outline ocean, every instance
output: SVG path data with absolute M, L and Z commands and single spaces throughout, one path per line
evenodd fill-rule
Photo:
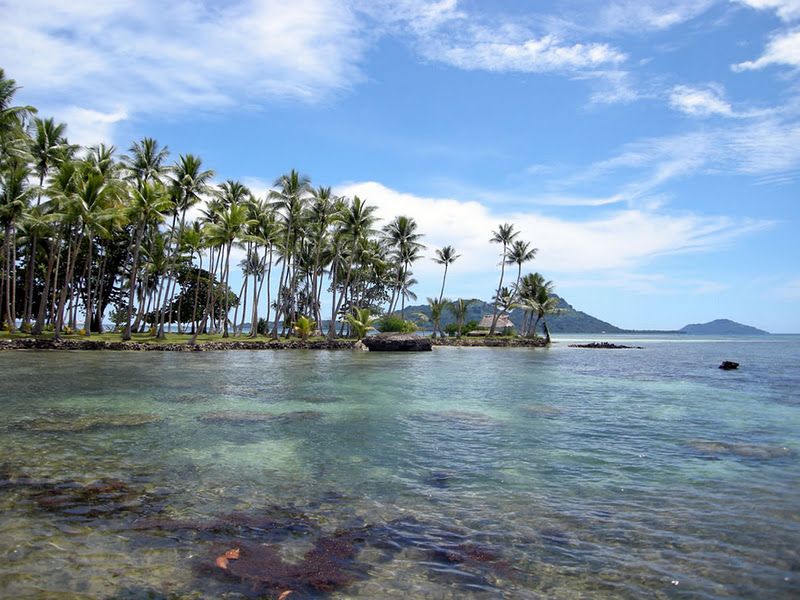
M 0 408 L 0 598 L 274 598 L 291 589 L 290 598 L 797 598 L 800 594 L 800 336 L 719 337 L 643 336 L 558 336 L 552 348 L 436 348 L 430 353 L 404 354 L 339 351 L 116 352 L 0 352 L 3 377 Z M 603 340 L 642 349 L 571 349 L 570 343 Z M 741 363 L 735 372 L 716 368 L 724 359 Z

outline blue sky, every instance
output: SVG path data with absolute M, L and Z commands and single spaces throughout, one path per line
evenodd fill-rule
M 672 328 L 725 316 L 776 332 L 800 332 L 800 243 L 798 239 L 800 185 L 800 0 L 484 2 L 399 0 L 200 1 L 110 0 L 0 0 L 0 66 L 23 87 L 18 99 L 68 123 L 71 141 L 88 144 L 105 141 L 125 150 L 134 139 L 152 135 L 176 154 L 194 152 L 222 179 L 241 179 L 261 194 L 280 173 L 296 167 L 318 184 L 367 198 L 385 219 L 404 213 L 417 218 L 430 250 L 452 243 L 462 255 L 450 271 L 447 294 L 452 297 L 490 297 L 498 275 L 498 249 L 487 242 L 498 224 L 511 221 L 540 252 L 528 269 L 543 272 L 574 307 L 626 328 Z M 428 258 L 415 265 L 419 298 L 437 294 L 441 269 Z

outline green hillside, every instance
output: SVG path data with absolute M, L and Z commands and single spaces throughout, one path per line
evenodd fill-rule
M 620 328 L 580 311 L 576 310 L 562 298 L 558 297 L 559 307 L 563 312 L 558 315 L 547 316 L 548 327 L 552 333 L 616 333 L 623 332 Z M 485 315 L 492 315 L 494 305 L 474 298 L 473 303 L 468 307 L 467 321 L 473 320 L 478 321 Z M 406 319 L 418 320 L 418 315 L 424 315 L 426 319 L 430 320 L 430 307 L 426 305 L 406 306 L 404 315 Z M 519 309 L 514 309 L 509 316 L 518 330 L 524 313 Z M 443 327 L 456 321 L 449 311 L 445 311 L 442 320 Z

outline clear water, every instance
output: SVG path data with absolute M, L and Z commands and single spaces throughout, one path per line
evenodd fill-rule
M 0 598 L 274 598 L 294 585 L 296 598 L 321 595 L 336 598 L 793 598 L 800 594 L 800 337 L 737 338 L 607 337 L 614 342 L 644 345 L 642 350 L 589 350 L 568 348 L 569 337 L 549 349 L 436 348 L 434 352 L 404 355 L 313 351 L 179 353 L 7 352 L 0 354 L 3 377 L 0 424 Z M 243 581 L 209 566 L 220 552 L 241 544 L 273 548 L 286 564 L 298 564 L 318 540 L 350 535 L 362 531 L 342 568 L 356 575 L 332 592 L 295 582 Z M 82 484 L 113 479 L 124 481 L 124 497 L 84 495 Z M 214 528 L 212 523 L 270 515 L 278 524 Z M 716 366 L 724 359 L 741 362 L 739 371 L 723 372 Z M 303 515 L 289 524 L 284 515 Z

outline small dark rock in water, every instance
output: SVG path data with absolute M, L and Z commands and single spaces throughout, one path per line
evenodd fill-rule
M 574 348 L 604 349 L 644 349 L 640 346 L 633 346 L 619 345 L 607 342 L 592 342 L 585 344 L 570 344 L 569 347 Z
M 371 352 L 378 351 L 432 351 L 432 346 L 431 339 L 425 336 L 420 336 L 412 334 L 393 334 L 380 334 L 364 338 L 363 343 Z
M 450 482 L 454 477 L 453 473 L 446 471 L 434 471 L 427 476 L 424 481 L 428 485 L 438 488 L 448 488 Z
M 739 363 L 738 362 L 728 361 L 723 361 L 719 367 L 719 369 L 726 370 L 734 370 L 738 368 L 739 367 Z

